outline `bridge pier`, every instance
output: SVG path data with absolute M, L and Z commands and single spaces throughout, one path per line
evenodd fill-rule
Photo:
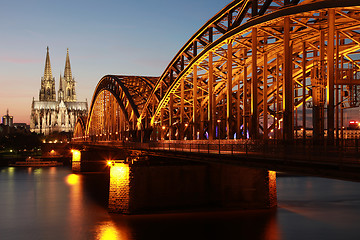
M 114 161 L 110 171 L 109 204 L 109 211 L 127 214 L 180 209 L 210 209 L 214 208 L 219 209 L 258 209 L 271 208 L 276 206 L 276 174 L 267 170 L 217 164 L 195 164 L 185 163 L 170 165 L 149 165 L 149 163 L 129 163 Z
M 83 150 L 79 150 L 75 149 L 71 150 L 72 154 L 72 172 L 82 172 L 80 173 L 88 172 L 106 172 L 109 170 L 107 166 L 107 160 L 114 159 L 126 159 L 127 156 L 131 156 L 130 152 L 126 150 L 122 149 L 121 151 L 110 151 L 107 149 L 90 148 Z

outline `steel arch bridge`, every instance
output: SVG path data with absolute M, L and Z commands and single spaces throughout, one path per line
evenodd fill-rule
M 339 137 L 343 128 L 343 114 L 346 109 L 359 106 L 360 61 L 360 4 L 357 0 L 235 0 L 225 7 L 199 29 L 185 44 L 174 57 L 160 77 L 123 76 L 107 75 L 100 80 L 95 90 L 91 104 L 89 115 L 85 125 L 79 121 L 74 134 L 74 139 L 123 140 L 141 141 L 148 140 L 231 139 L 238 138 L 292 140 L 301 136 L 305 139 L 307 127 L 313 128 L 312 135 L 314 139 L 322 139 L 326 134 L 329 141 Z

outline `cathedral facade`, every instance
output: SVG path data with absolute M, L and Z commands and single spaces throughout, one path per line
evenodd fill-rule
M 54 132 L 72 132 L 76 123 L 77 118 L 81 116 L 87 116 L 88 110 L 88 106 L 87 101 L 83 102 L 76 101 L 75 81 L 72 75 L 70 63 L 69 53 L 68 49 L 67 52 L 65 65 L 64 76 L 60 75 L 58 95 L 56 99 L 55 79 L 52 75 L 49 53 L 49 49 L 47 46 L 44 75 L 41 79 L 41 86 L 39 94 L 39 100 L 37 101 L 33 98 L 31 109 L 30 129 L 32 132 L 41 133 L 48 135 Z

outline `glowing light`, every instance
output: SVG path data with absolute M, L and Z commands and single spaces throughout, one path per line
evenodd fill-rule
M 51 150 L 50 153 L 51 154 L 55 154 L 55 150 Z
M 220 119 L 216 121 L 219 123 L 222 121 Z
M 188 123 L 185 123 L 185 127 L 188 127 Z
M 66 177 L 66 181 L 68 185 L 75 185 L 79 183 L 79 181 L 80 177 L 78 175 L 74 174 L 71 174 Z
M 166 127 L 164 126 L 162 126 L 163 131 Z
M 130 239 L 129 232 L 128 233 L 127 229 L 118 229 L 116 225 L 111 221 L 110 221 L 99 224 L 98 226 L 97 226 L 95 231 L 96 231 L 97 237 L 96 239 L 103 240 L 107 240 L 126 239 Z
M 81 161 L 81 152 L 78 150 L 72 150 L 72 159 L 73 163 L 75 161 Z
M 107 160 L 107 165 L 110 166 L 114 166 L 114 162 L 110 160 L 108 162 Z

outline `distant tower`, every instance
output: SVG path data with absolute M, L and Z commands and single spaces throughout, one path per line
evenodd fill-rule
M 59 91 L 59 101 L 63 100 L 65 102 L 76 102 L 75 82 L 74 78 L 72 76 L 69 54 L 69 49 L 67 49 L 67 53 L 65 65 L 64 76 L 60 76 Z
M 2 117 L 2 124 L 6 125 L 4 126 L 8 126 L 12 127 L 13 125 L 13 116 L 11 116 L 9 115 L 9 111 L 7 108 L 7 114 Z
M 56 101 L 55 82 L 55 78 L 52 77 L 52 73 L 51 69 L 49 53 L 49 47 L 47 47 L 47 52 L 45 64 L 44 76 L 41 79 L 41 87 L 39 95 L 39 100 L 42 101 Z

